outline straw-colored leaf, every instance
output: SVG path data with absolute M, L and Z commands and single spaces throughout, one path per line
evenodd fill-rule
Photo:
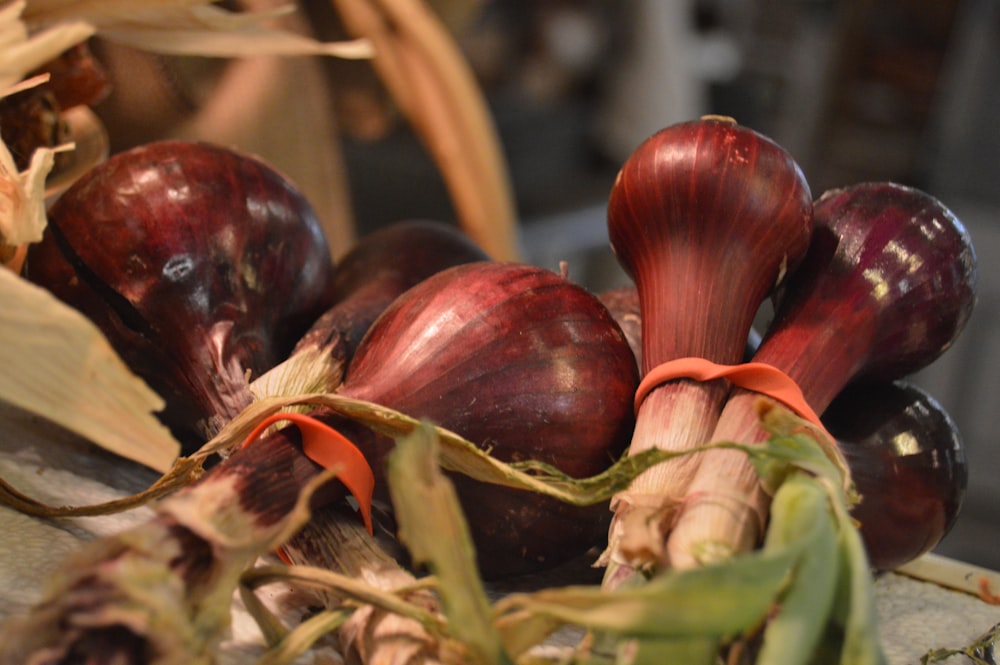
M 421 0 L 333 0 L 347 32 L 370 39 L 377 52 L 371 64 L 435 162 L 447 188 L 460 225 L 491 257 L 503 260 L 516 260 L 520 254 L 517 239 L 516 209 L 501 145 L 486 100 L 459 48 L 436 14 Z
M 264 373 L 252 381 L 249 388 L 256 401 L 270 397 L 286 397 L 331 391 L 339 385 L 344 373 L 344 363 L 324 347 L 310 347 L 294 353 L 287 359 Z
M 446 628 L 440 617 L 417 604 L 411 603 L 403 597 L 407 590 L 390 591 L 375 587 L 368 581 L 327 569 L 301 564 L 276 566 L 263 565 L 248 569 L 241 577 L 241 586 L 244 593 L 251 593 L 265 585 L 279 583 L 324 590 L 342 599 L 351 607 L 370 605 L 411 618 L 435 633 L 441 635 Z
M 56 152 L 72 149 L 72 145 L 66 145 L 55 148 L 41 148 L 34 150 L 28 170 L 19 173 L 13 158 L 6 145 L 0 140 L 0 245 L 16 246 L 21 244 L 40 241 L 47 222 L 45 207 L 45 195 L 46 179 L 54 164 Z
M 574 505 L 591 505 L 605 500 L 628 485 L 642 471 L 652 465 L 674 456 L 668 451 L 652 450 L 636 456 L 621 458 L 604 472 L 590 478 L 581 479 L 571 478 L 549 465 L 529 463 L 521 464 L 505 464 L 461 436 L 446 429 L 435 427 L 439 442 L 442 467 L 461 473 L 477 480 L 538 492 Z M 286 405 L 293 403 L 307 403 L 327 407 L 393 438 L 404 436 L 420 427 L 420 421 L 387 407 L 334 394 L 304 396 L 277 401 Z M 262 400 L 259 404 L 274 404 L 275 400 Z
M 80 313 L 57 300 L 46 291 L 5 270 L 0 270 L 0 300 L 3 304 L 3 323 L 0 327 L 0 398 L 27 411 L 37 414 L 72 431 L 115 453 L 160 471 L 166 471 L 179 453 L 179 444 L 153 414 L 163 408 L 163 400 L 129 370 L 96 327 Z
M 301 661 L 302 657 L 310 651 L 318 641 L 341 626 L 351 615 L 351 608 L 337 608 L 337 609 L 321 611 L 307 618 L 287 633 L 256 661 L 254 665 L 292 665 Z M 316 662 L 323 662 L 319 659 L 312 659 Z
M 371 45 L 365 40 L 351 40 L 339 42 L 324 42 L 272 25 L 273 19 L 296 9 L 292 3 L 271 11 L 230 11 L 203 0 L 199 2 L 188 0 L 132 2 L 117 0 L 91 0 L 73 3 L 32 0 L 25 9 L 24 18 L 29 27 L 56 25 L 68 20 L 81 21 L 92 26 L 102 37 L 144 50 L 168 54 L 225 57 L 238 57 L 268 55 L 325 55 L 352 59 L 369 58 L 373 55 Z
M 29 73 L 37 69 L 71 47 L 84 41 L 95 33 L 94 26 L 76 18 L 70 18 L 56 25 L 48 26 L 30 33 L 28 28 L 22 20 L 22 13 L 27 9 L 24 0 L 20 0 L 0 7 L 0 90 L 4 90 L 18 83 Z

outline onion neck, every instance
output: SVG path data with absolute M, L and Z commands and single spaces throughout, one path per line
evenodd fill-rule
M 723 364 L 737 363 L 743 358 L 747 338 L 756 312 L 771 286 L 770 282 L 762 279 L 758 270 L 743 268 L 720 266 L 717 252 L 707 251 L 703 253 L 688 250 L 668 252 L 654 257 L 652 263 L 640 267 L 637 282 L 643 333 L 642 340 L 643 375 L 662 362 L 687 357 L 697 357 Z M 726 260 L 737 264 L 742 251 L 736 250 Z
M 860 317 L 838 320 L 824 316 L 822 312 L 812 313 L 800 310 L 799 314 L 786 325 L 777 325 L 766 335 L 753 359 L 777 367 L 798 384 L 807 402 L 817 414 L 821 414 L 841 389 L 859 373 L 871 354 L 876 322 L 870 317 L 866 320 Z
M 185 378 L 192 383 L 192 394 L 200 396 L 202 400 L 201 407 L 205 415 L 198 425 L 206 441 L 218 434 L 222 427 L 241 413 L 253 400 L 249 385 L 249 363 L 240 353 L 233 353 L 234 341 L 231 337 L 234 324 L 230 321 L 223 321 L 214 325 L 202 338 L 203 346 L 188 351 L 198 361 L 186 364 L 193 370 L 185 373 Z

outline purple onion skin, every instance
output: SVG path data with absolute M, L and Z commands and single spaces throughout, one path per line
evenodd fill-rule
M 428 278 L 396 299 L 374 324 L 360 344 L 340 391 L 344 395 L 378 403 L 415 417 L 426 418 L 482 446 L 503 462 L 536 460 L 548 463 L 575 477 L 587 477 L 603 471 L 624 452 L 633 426 L 632 399 L 639 379 L 633 356 L 619 326 L 596 296 L 549 270 L 512 263 L 477 262 L 450 268 Z M 575 507 L 529 492 L 495 486 L 453 475 L 471 529 L 484 576 L 494 578 L 544 569 L 584 552 L 606 535 L 608 506 Z M 379 476 L 391 441 L 358 441 Z
M 321 315 L 296 346 L 295 350 L 318 345 L 329 345 L 336 340 L 344 343 L 333 346 L 349 361 L 354 354 L 361 339 L 372 323 L 395 298 L 424 279 L 446 268 L 466 263 L 489 260 L 488 255 L 456 226 L 432 220 L 415 219 L 399 221 L 365 235 L 339 261 L 334 269 L 331 296 L 334 305 Z
M 330 304 L 333 263 L 316 215 L 302 194 L 280 174 L 256 158 L 205 143 L 165 140 L 116 154 L 86 174 L 62 195 L 50 211 L 50 225 L 42 242 L 30 248 L 26 276 L 85 314 L 100 328 L 126 363 L 166 400 L 162 418 L 188 451 L 204 442 L 249 402 L 245 374 L 255 377 L 284 359 L 304 332 Z
M 776 313 L 754 360 L 776 364 L 798 382 L 811 407 L 820 414 L 843 386 L 854 380 L 889 381 L 914 373 L 938 358 L 952 344 L 966 324 L 974 306 L 977 276 L 976 259 L 969 235 L 958 219 L 934 197 L 917 189 L 891 183 L 862 183 L 825 193 L 814 204 L 814 238 L 804 264 L 785 285 L 776 308 Z
M 616 256 L 639 290 L 643 327 L 642 374 L 664 361 L 691 356 L 728 364 L 741 361 L 749 328 L 761 303 L 778 281 L 802 259 L 810 242 L 812 205 L 811 193 L 799 167 L 784 149 L 760 134 L 727 120 L 710 118 L 673 125 L 657 132 L 636 149 L 621 169 L 610 194 L 608 210 L 609 237 Z
M 939 403 L 925 390 L 905 381 L 851 384 L 836 397 L 822 416 L 823 423 L 839 443 L 862 501 L 852 508 L 852 516 L 856 518 L 872 567 L 878 570 L 892 570 L 932 550 L 950 531 L 960 512 L 968 484 L 968 465 L 963 441 L 955 422 Z

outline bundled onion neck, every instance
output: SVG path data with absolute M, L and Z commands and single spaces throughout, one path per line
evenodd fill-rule
M 711 117 L 667 127 L 641 144 L 622 167 L 612 188 L 608 208 L 608 230 L 614 253 L 637 287 L 640 304 L 643 377 L 665 362 L 694 357 L 725 365 L 741 362 L 753 320 L 763 300 L 805 254 L 811 229 L 811 194 L 800 169 L 786 151 L 768 139 L 726 118 Z M 639 529 L 650 523 L 669 524 L 700 461 L 698 456 L 687 456 L 650 469 L 614 501 L 615 516 L 603 562 L 609 563 L 608 586 L 614 587 L 633 570 L 659 558 L 658 545 L 647 540 L 637 546 L 627 539 L 629 520 Z M 681 377 L 657 384 L 637 407 L 637 421 L 629 450 L 632 455 L 652 447 L 681 452 L 708 442 L 728 390 L 724 381 L 700 382 Z

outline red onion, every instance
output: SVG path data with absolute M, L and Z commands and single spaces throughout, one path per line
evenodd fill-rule
M 807 249 L 811 226 L 811 194 L 800 169 L 786 151 L 768 139 L 727 119 L 711 117 L 667 127 L 643 142 L 624 164 L 611 191 L 608 212 L 609 237 L 617 258 L 638 288 L 642 325 L 642 375 L 668 360 L 693 357 L 721 364 L 740 363 L 754 317 L 767 293 L 799 262 Z M 630 454 L 654 447 L 678 452 L 707 442 L 728 390 L 723 381 L 701 382 L 680 378 L 664 383 L 649 393 L 639 408 Z M 646 470 L 615 502 L 616 525 L 632 510 L 660 512 L 681 498 L 699 460 L 696 456 L 687 456 Z M 612 530 L 610 556 L 617 557 L 617 527 Z
M 587 477 L 606 469 L 624 450 L 632 424 L 632 398 L 638 381 L 634 360 L 623 333 L 596 296 L 551 271 L 521 264 L 481 262 L 449 268 L 421 282 L 396 299 L 372 326 L 357 350 L 339 393 L 383 405 L 415 417 L 425 418 L 478 444 L 502 461 L 541 461 L 555 466 L 572 477 Z M 552 566 L 597 544 L 606 526 L 607 506 L 575 507 L 530 492 L 487 484 L 456 475 L 454 480 L 468 518 L 484 575 L 494 578 Z M 393 443 L 386 439 L 372 439 L 359 431 L 350 433 L 380 476 L 384 456 Z
M 250 401 L 246 377 L 258 375 L 284 359 L 311 323 L 328 307 L 333 264 L 316 215 L 299 190 L 277 172 L 253 157 L 201 142 L 162 141 L 119 153 L 91 170 L 63 194 L 50 211 L 50 225 L 42 242 L 30 249 L 26 276 L 93 319 L 128 365 L 167 401 L 162 418 L 188 449 L 201 445 Z
M 870 563 L 876 570 L 892 570 L 934 549 L 951 530 L 961 510 L 968 483 L 968 462 L 963 441 L 956 423 L 938 401 L 926 390 L 904 380 L 889 382 L 850 384 L 834 399 L 823 414 L 822 422 L 835 438 L 848 464 L 860 501 L 850 512 L 858 522 Z
M 861 379 L 890 381 L 921 369 L 950 347 L 970 316 L 975 297 L 976 259 L 968 233 L 957 218 L 934 197 L 915 189 L 889 183 L 864 183 L 827 192 L 816 201 L 814 215 L 815 232 L 806 261 L 788 282 L 769 327 L 753 360 L 779 368 L 798 385 L 808 406 L 819 415 L 849 382 Z M 743 452 L 719 449 L 708 452 L 690 489 L 690 497 L 668 543 L 670 562 L 680 566 L 750 548 L 756 543 L 766 516 L 767 501 Z M 733 390 L 711 439 L 752 442 L 763 439 L 753 405 L 759 394 L 743 389 Z

